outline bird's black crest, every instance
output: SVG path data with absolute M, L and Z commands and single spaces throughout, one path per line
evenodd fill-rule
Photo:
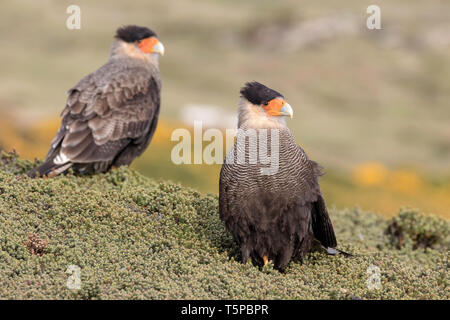
M 142 27 L 134 25 L 130 25 L 128 26 L 124 26 L 117 29 L 115 37 L 122 40 L 126 42 L 133 42 L 144 39 L 145 38 L 152 37 L 152 36 L 156 37 L 156 33 L 146 27 Z
M 275 98 L 284 96 L 281 93 L 269 88 L 262 84 L 258 82 L 254 81 L 255 82 L 249 82 L 242 88 L 240 92 L 242 96 L 252 103 L 252 104 L 259 105 L 263 104 Z

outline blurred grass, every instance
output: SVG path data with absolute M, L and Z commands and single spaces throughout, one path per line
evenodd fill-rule
M 422 212 L 433 213 L 446 218 L 450 218 L 450 177 L 443 176 L 432 179 L 426 175 L 421 175 L 407 167 L 393 170 L 386 167 L 382 164 L 369 162 L 357 166 L 349 173 L 333 169 L 326 168 L 326 174 L 320 179 L 321 187 L 327 202 L 330 207 L 334 206 L 340 209 L 351 207 L 356 207 L 380 213 L 386 216 L 393 216 L 400 208 L 407 207 L 419 208 Z M 195 165 L 175 165 L 171 159 L 171 150 L 179 141 L 170 141 L 173 130 L 183 127 L 182 123 L 161 119 L 151 144 L 145 153 L 134 161 L 131 167 L 149 177 L 180 182 L 187 186 L 195 188 L 201 192 L 218 193 L 218 182 L 221 165 L 209 165 L 205 164 Z M 51 118 L 27 128 L 15 127 L 12 119 L 1 118 L 0 123 L 0 148 L 9 151 L 15 149 L 23 158 L 31 160 L 43 157 L 46 153 L 53 137 L 59 125 L 59 119 Z
M 7 151 L 15 147 L 24 158 L 44 157 L 57 125 L 56 117 L 64 106 L 66 91 L 82 77 L 106 61 L 114 31 L 120 25 L 132 23 L 149 26 L 155 30 L 166 47 L 166 55 L 159 60 L 163 80 L 162 101 L 162 122 L 151 148 L 132 165 L 147 176 L 179 181 L 203 191 L 216 192 L 219 166 L 175 166 L 169 161 L 172 144 L 167 137 L 172 128 L 190 125 L 180 123 L 180 109 L 190 103 L 217 105 L 236 112 L 239 89 L 245 81 L 258 80 L 282 92 L 294 108 L 294 119 L 288 122 L 298 142 L 311 157 L 326 168 L 327 174 L 321 181 L 329 204 L 342 208 L 354 205 L 392 215 L 402 206 L 408 205 L 449 217 L 450 145 L 450 40 L 450 1 L 378 1 L 382 15 L 382 30 L 370 31 L 365 28 L 366 8 L 373 2 L 356 0 L 334 1 L 255 0 L 247 1 L 200 0 L 136 1 L 129 3 L 118 1 L 76 1 L 81 8 L 82 30 L 66 30 L 66 8 L 72 1 L 0 1 L 2 16 L 0 23 L 0 58 L 2 62 L 0 94 L 0 115 L 7 124 L 0 127 L 0 142 Z M 378 184 L 365 184 L 358 175 L 366 175 L 361 168 L 374 163 L 386 170 Z M 313 40 L 297 48 L 292 43 L 305 36 L 299 30 L 311 24 L 319 27 L 306 34 Z M 335 23 L 331 31 L 326 29 L 326 20 Z M 294 34 L 293 41 L 286 41 L 289 32 Z
M 412 164 L 420 170 L 449 170 L 450 136 L 448 121 L 450 114 L 450 49 L 448 32 L 436 40 L 432 36 L 450 28 L 450 3 L 446 1 L 378 1 L 382 11 L 382 30 L 370 31 L 365 28 L 367 1 L 342 1 L 337 4 L 332 1 L 209 1 L 135 1 L 131 4 L 114 1 L 78 1 L 82 12 L 82 30 L 67 30 L 65 26 L 67 1 L 44 1 L 34 2 L 20 0 L 0 3 L 3 18 L 0 22 L 2 69 L 0 95 L 0 109 L 19 115 L 24 122 L 59 113 L 64 105 L 66 91 L 83 76 L 99 67 L 106 60 L 114 31 L 119 25 L 133 23 L 150 26 L 156 30 L 167 49 L 167 54 L 161 59 L 163 116 L 176 119 L 180 109 L 188 102 L 217 105 L 236 111 L 239 89 L 245 81 L 258 80 L 282 92 L 295 110 L 295 120 L 288 122 L 299 142 L 309 150 L 312 157 L 327 167 L 350 169 L 363 162 L 375 161 L 394 166 Z M 330 38 L 320 38 L 320 31 L 312 32 L 311 37 L 318 37 L 316 41 L 297 49 L 289 47 L 289 43 L 278 44 L 285 32 L 300 24 L 321 19 L 337 19 L 337 24 L 352 20 L 356 28 L 350 33 L 337 34 Z M 277 28 L 272 34 L 271 27 Z
M 249 263 L 243 266 L 240 262 L 239 250 L 219 219 L 217 195 L 201 195 L 196 191 L 165 181 L 157 182 L 125 167 L 94 176 L 77 177 L 70 174 L 49 179 L 30 179 L 22 173 L 34 164 L 3 152 L 0 156 L 0 298 L 7 299 L 437 299 L 448 300 L 448 266 L 449 222 L 435 217 L 425 217 L 416 212 L 402 211 L 392 221 L 357 210 L 330 210 L 340 248 L 356 255 L 350 259 L 341 255 L 329 256 L 322 252 L 312 252 L 302 262 L 290 262 L 284 274 L 274 270 L 272 263 L 261 270 Z M 81 286 L 80 290 L 69 290 L 66 285 L 69 276 L 66 272 L 70 264 L 80 267 Z M 367 285 L 373 275 L 367 270 L 374 267 L 379 268 L 380 288 L 372 289 Z M 388 227 L 397 232 L 391 233 L 385 234 Z

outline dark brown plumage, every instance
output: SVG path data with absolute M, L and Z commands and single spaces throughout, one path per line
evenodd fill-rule
M 128 165 L 147 148 L 156 129 L 160 107 L 160 75 L 158 65 L 158 52 L 144 51 L 138 46 L 142 39 L 149 39 L 155 37 L 155 33 L 147 28 L 134 26 L 118 28 L 108 62 L 97 70 L 80 80 L 74 87 L 69 90 L 66 106 L 61 115 L 62 119 L 60 128 L 53 140 L 45 161 L 42 165 L 28 172 L 29 176 L 34 177 L 38 174 L 42 176 L 52 173 L 59 174 L 71 167 L 80 174 L 105 172 L 113 166 Z M 152 39 L 151 45 L 158 43 L 157 39 Z M 159 44 L 158 49 L 163 45 Z
M 259 163 L 249 164 L 249 139 L 245 139 L 245 144 L 236 143 L 228 155 L 220 173 L 219 200 L 220 217 L 239 245 L 244 263 L 251 257 L 257 264 L 263 265 L 272 260 L 276 268 L 283 269 L 291 259 L 301 259 L 311 250 L 314 239 L 318 240 L 325 248 L 335 248 L 337 244 L 333 229 L 318 182 L 321 171 L 316 162 L 309 160 L 305 152 L 296 144 L 292 135 L 285 123 L 283 115 L 292 115 L 292 110 L 279 93 L 255 82 L 246 85 L 241 91 L 242 96 L 239 107 L 239 128 L 245 131 L 238 132 L 238 137 L 246 131 L 253 128 L 257 132 L 268 128 L 267 140 L 262 141 L 260 136 L 257 142 L 267 146 L 269 156 L 272 151 L 271 138 L 275 131 L 279 137 L 279 152 L 278 173 L 261 175 L 261 168 L 270 166 Z M 246 161 L 240 164 L 235 159 L 245 151 Z M 230 163 L 230 156 L 234 154 L 234 162 Z M 274 100 L 282 102 L 277 104 Z

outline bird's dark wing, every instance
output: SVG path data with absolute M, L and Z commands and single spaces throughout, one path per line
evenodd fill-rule
M 314 237 L 326 248 L 330 247 L 333 248 L 337 246 L 337 243 L 332 223 L 330 219 L 324 199 L 323 199 L 318 181 L 318 178 L 323 174 L 320 166 L 315 162 L 308 159 L 307 163 L 310 169 L 307 171 L 310 173 L 307 178 L 309 187 L 307 191 L 308 195 L 302 195 L 307 199 L 315 199 L 310 203 L 312 204 L 311 209 L 312 226 Z
M 335 248 L 337 245 L 337 243 L 332 223 L 329 217 L 328 212 L 323 198 L 320 194 L 317 200 L 313 203 L 311 212 L 312 214 L 312 227 L 315 238 L 326 248 Z
M 86 163 L 99 162 L 109 165 L 130 145 L 137 150 L 132 155 L 136 156 L 144 151 L 145 147 L 139 149 L 138 146 L 143 145 L 147 146 L 153 134 L 158 117 L 160 100 L 159 94 L 160 90 L 159 75 L 154 76 L 145 68 L 135 68 L 120 72 L 109 72 L 113 75 L 106 81 L 98 78 L 93 74 L 86 77 L 70 90 L 66 106 L 62 113 L 62 124 L 47 156 L 47 160 L 54 159 L 54 163 Z M 134 159 L 127 159 L 128 163 Z
M 329 216 L 324 200 L 322 196 L 318 180 L 321 175 L 323 175 L 322 169 L 316 162 L 309 159 L 304 151 L 300 146 L 296 145 L 292 137 L 292 144 L 295 144 L 295 151 L 290 152 L 289 158 L 292 160 L 290 167 L 295 168 L 295 171 L 287 175 L 285 182 L 294 177 L 296 182 L 290 189 L 300 200 L 297 205 L 300 213 L 305 206 L 310 207 L 312 229 L 314 238 L 321 242 L 324 247 L 336 247 L 337 243 L 332 223 Z

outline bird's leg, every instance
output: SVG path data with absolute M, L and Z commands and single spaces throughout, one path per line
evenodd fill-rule
M 265 267 L 268 263 L 268 257 L 267 256 L 263 256 L 264 265 Z

